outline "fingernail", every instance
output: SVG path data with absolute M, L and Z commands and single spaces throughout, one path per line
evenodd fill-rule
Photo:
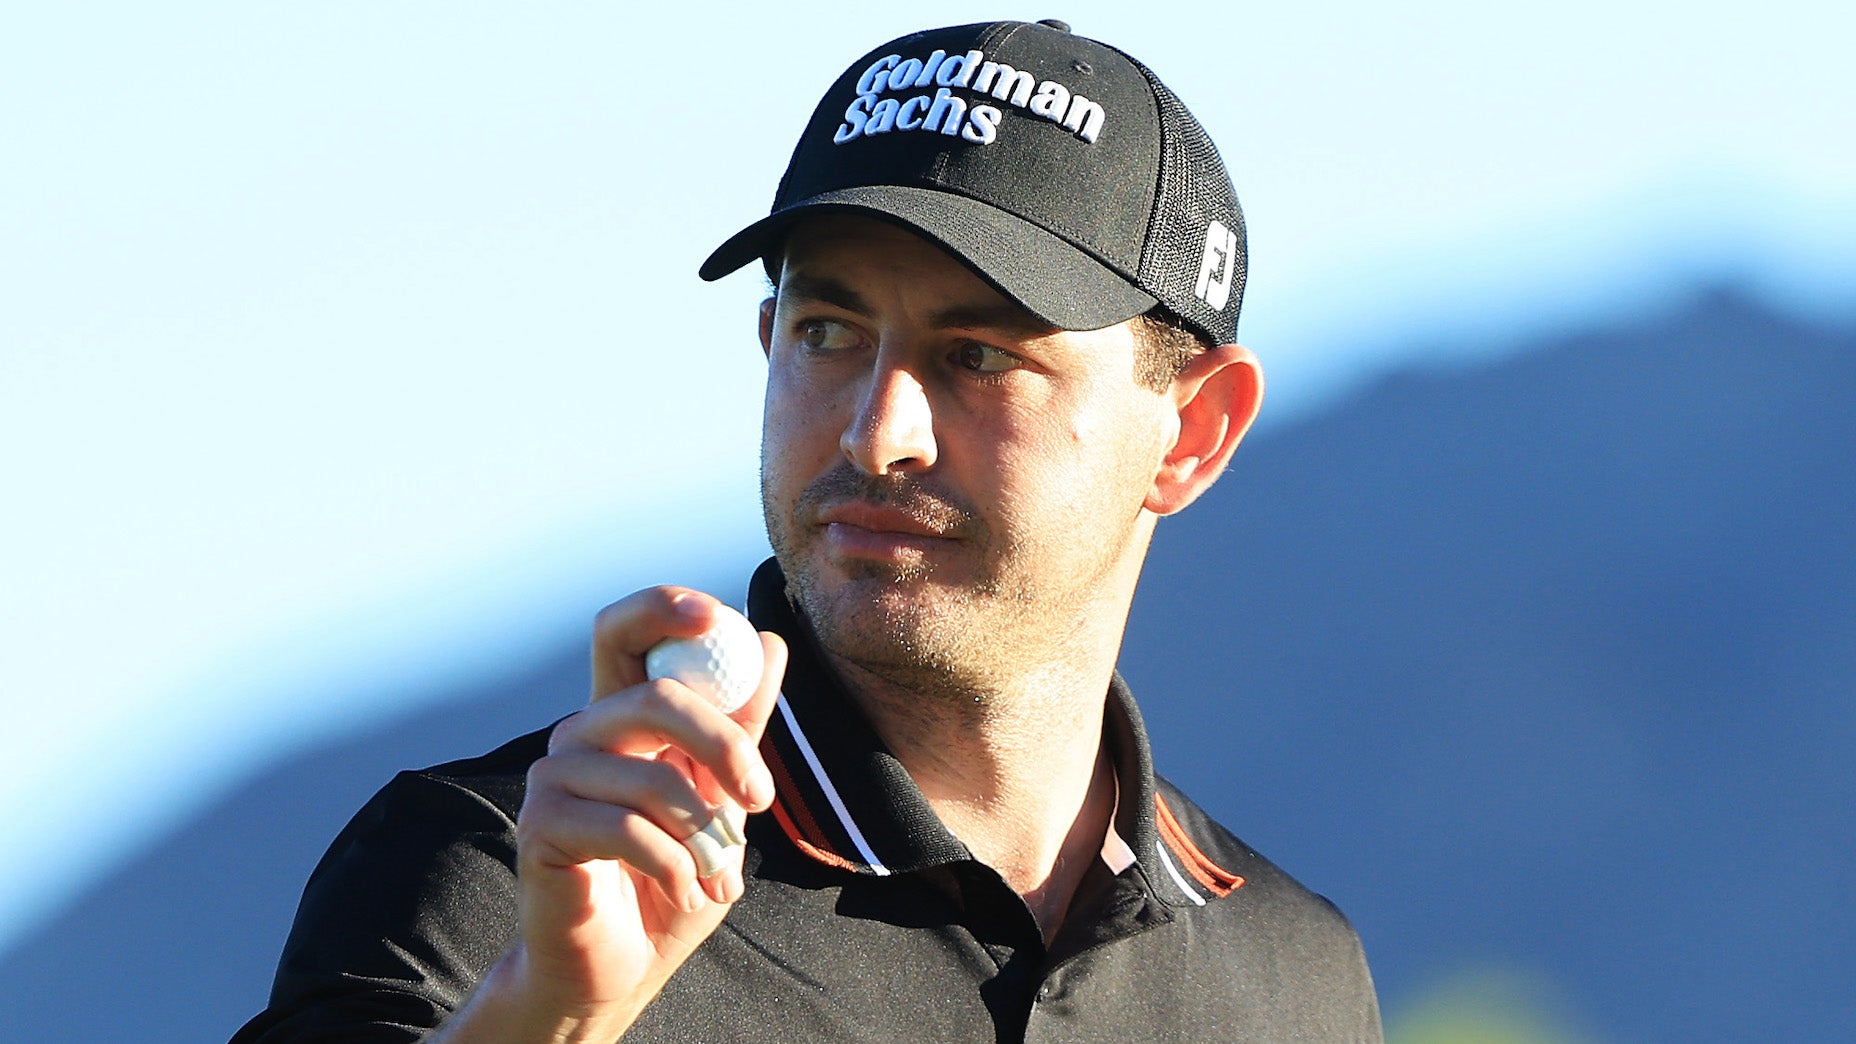
M 769 771 L 764 765 L 757 765 L 751 770 L 746 783 L 746 795 L 753 806 L 757 808 L 765 808 L 773 802 L 775 795 L 775 786 Z
M 693 913 L 701 910 L 708 901 L 708 897 L 700 881 L 691 882 L 684 898 L 684 909 L 688 912 Z

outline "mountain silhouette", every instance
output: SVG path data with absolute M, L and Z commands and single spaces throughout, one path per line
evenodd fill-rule
M 1616 328 L 1571 329 L 1497 365 L 1391 376 L 1338 410 L 1248 447 L 1204 503 L 1163 524 L 1131 623 L 1122 668 L 1144 701 L 1166 769 L 1252 843 L 1334 897 L 1357 922 L 1390 1011 L 1427 982 L 1479 967 L 1516 969 L 1552 980 L 1601 1040 L 1828 1040 L 1856 1028 L 1856 997 L 1842 984 L 1856 967 L 1856 914 L 1832 889 L 1856 858 L 1856 705 L 1848 698 L 1856 675 L 1856 335 L 1788 320 L 1726 290 L 1710 290 L 1675 311 Z
M 1590 1037 L 1617 1040 L 1831 1040 L 1856 1026 L 1856 915 L 1838 890 L 1856 855 L 1849 811 L 1856 798 L 1856 509 L 1856 330 L 1791 318 L 1727 289 L 1710 289 L 1656 315 L 1559 332 L 1497 361 L 1394 374 L 1321 414 L 1253 438 L 1203 502 L 1160 526 L 1121 662 L 1147 713 L 1160 767 L 1248 841 L 1342 905 L 1362 932 L 1388 1012 L 1450 977 L 1496 969 L 1548 982 Z M 260 1006 L 304 877 L 343 821 L 395 770 L 477 752 L 574 709 L 588 686 L 580 636 L 563 636 L 559 650 L 418 715 L 277 764 L 144 853 L 0 958 L 0 1040 L 220 1040 Z M 746 578 L 722 578 L 716 593 L 731 596 Z

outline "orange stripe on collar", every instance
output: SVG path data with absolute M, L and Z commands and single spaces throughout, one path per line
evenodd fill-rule
M 771 743 L 763 748 L 764 759 L 775 781 L 776 799 L 770 810 L 783 831 L 802 852 L 827 865 L 855 871 L 859 867 L 832 851 L 824 834 L 799 796 L 798 789 L 777 751 Z
M 1199 849 L 1185 832 L 1160 794 L 1155 792 L 1156 820 L 1164 841 L 1179 854 L 1188 873 L 1210 892 L 1219 897 L 1226 896 L 1245 883 L 1243 878 L 1220 867 Z
M 803 838 L 787 810 L 785 799 L 777 799 L 770 810 L 776 821 L 794 845 L 807 855 L 824 864 L 855 872 L 860 868 L 843 858 L 827 850 L 814 845 Z

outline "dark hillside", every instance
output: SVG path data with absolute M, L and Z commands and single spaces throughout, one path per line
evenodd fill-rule
M 1715 293 L 1630 328 L 1576 331 L 1488 368 L 1393 376 L 1338 410 L 1245 448 L 1234 471 L 1203 504 L 1162 526 L 1123 660 L 1176 774 L 1250 840 L 1338 899 L 1361 927 L 1383 988 L 1392 1000 L 1442 976 L 1491 964 L 1550 978 L 1605 1038 L 1631 1040 L 1832 1039 L 1856 1024 L 1856 999 L 1842 984 L 1856 967 L 1856 913 L 1831 887 L 1856 860 L 1856 702 L 1856 335 L 1791 323 L 1731 293 Z
M 1856 862 L 1856 485 L 1856 332 L 1799 324 L 1723 292 L 1630 326 L 1575 330 L 1488 366 L 1395 376 L 1323 415 L 1255 440 L 1205 502 L 1163 525 L 1133 621 L 1123 668 L 1144 700 L 1163 768 L 1248 840 L 1341 904 L 1363 932 L 1390 1012 L 1449 976 L 1485 967 L 1547 979 L 1598 1040 L 1841 1040 L 1856 1023 L 1856 911 L 1838 888 Z M 278 765 L 143 855 L 0 960 L 0 1038 L 23 1041 L 221 1040 L 261 1002 L 302 880 L 338 826 L 394 769 L 480 751 L 577 706 L 587 683 L 577 634 L 546 662 L 521 666 L 425 716 Z

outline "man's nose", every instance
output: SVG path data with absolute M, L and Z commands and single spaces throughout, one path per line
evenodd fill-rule
M 879 365 L 874 371 L 852 418 L 840 438 L 841 451 L 860 469 L 871 475 L 928 470 L 936 461 L 933 415 L 926 388 L 914 373 L 900 367 Z

